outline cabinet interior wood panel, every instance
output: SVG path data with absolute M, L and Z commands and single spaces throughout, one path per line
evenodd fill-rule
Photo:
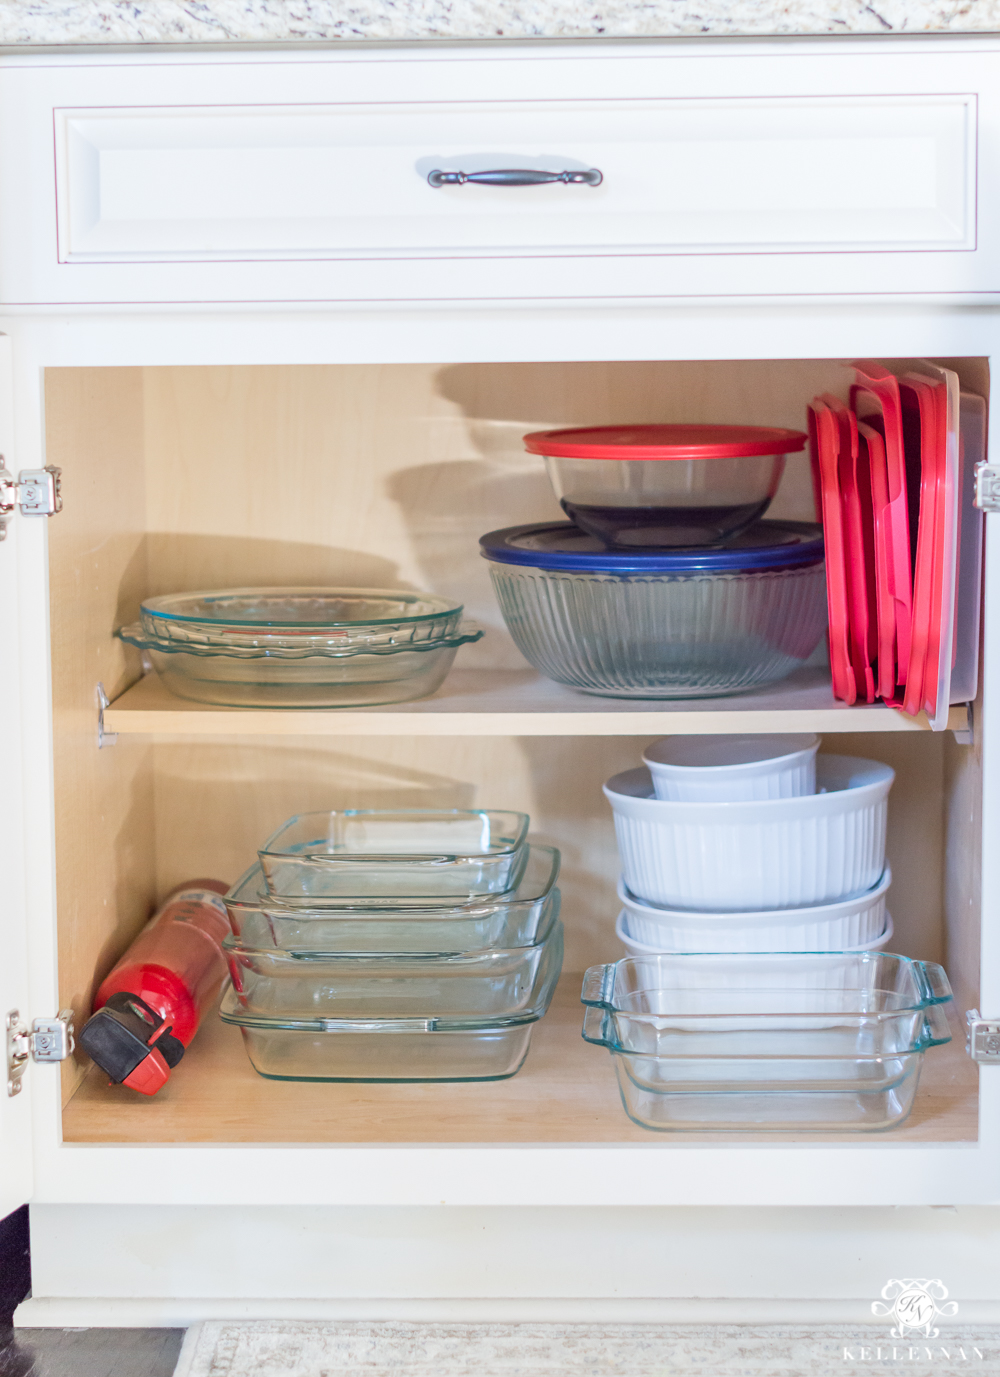
M 134 618 L 142 595 L 216 585 L 309 582 L 417 586 L 462 597 L 489 633 L 464 662 L 481 675 L 524 668 L 499 619 L 476 538 L 493 527 L 561 515 L 539 464 L 521 450 L 526 429 L 585 421 L 715 419 L 799 426 L 803 401 L 818 391 L 844 391 L 850 375 L 836 360 L 784 362 L 49 370 L 46 382 L 47 460 L 62 467 L 66 505 L 50 532 L 61 1002 L 85 1013 L 94 987 L 169 887 L 199 874 L 236 880 L 268 833 L 294 811 L 345 806 L 484 806 L 529 811 L 535 837 L 561 848 L 567 972 L 615 957 L 617 849 L 601 782 L 634 763 L 654 734 L 520 735 L 499 730 L 449 735 L 121 736 L 115 746 L 97 750 L 94 690 L 100 679 L 113 697 L 141 673 L 139 659 L 112 638 L 113 627 Z M 826 749 L 885 760 L 898 772 L 888 813 L 895 951 L 933 961 L 957 956 L 965 986 L 974 990 L 978 914 L 948 855 L 964 845 L 979 766 L 955 761 L 941 735 L 867 732 L 831 734 Z M 328 1103 L 350 1104 L 352 1142 L 379 1134 L 386 1098 L 411 1107 L 415 1136 L 486 1142 L 500 1135 L 507 1105 L 516 1141 L 648 1140 L 629 1126 L 609 1088 L 596 1127 L 584 1104 L 590 1077 L 612 1078 L 609 1060 L 580 1040 L 579 976 L 566 976 L 558 1014 L 539 1028 L 526 1082 L 518 1075 L 493 1104 L 484 1088 L 338 1090 Z M 263 1141 L 294 1140 L 323 1088 L 290 1085 L 271 1090 L 252 1073 L 235 1032 L 209 1018 L 180 1074 L 152 1107 L 90 1075 L 67 1109 L 65 1136 L 74 1141 L 254 1140 L 253 1118 L 240 1105 L 249 1084 Z M 907 1132 L 918 1141 L 966 1141 L 977 1133 L 969 1072 L 954 1050 L 929 1056 L 923 1106 Z M 795 458 L 776 501 L 775 515 L 813 516 L 807 465 Z M 555 1107 L 533 1120 L 548 1095 Z M 463 1124 L 461 1104 L 478 1106 Z M 316 1140 L 332 1131 L 322 1118 Z

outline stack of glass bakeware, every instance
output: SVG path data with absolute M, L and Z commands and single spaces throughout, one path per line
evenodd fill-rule
M 952 996 L 941 966 L 878 952 L 816 954 L 678 954 L 626 959 L 588 970 L 581 997 L 586 1006 L 583 1038 L 611 1051 L 626 1112 L 641 1127 L 660 1130 L 876 1131 L 895 1127 L 909 1114 L 916 1093 L 925 1050 L 951 1040 L 944 1006 Z
M 251 1063 L 260 1074 L 274 1079 L 391 1081 L 495 1079 L 514 1075 L 527 1055 L 533 1026 L 548 1008 L 562 964 L 558 850 L 527 842 L 528 817 L 522 813 L 454 810 L 397 812 L 352 810 L 294 816 L 265 843 L 253 865 L 225 897 L 233 934 L 224 944 L 233 982 L 221 1007 L 224 1021 L 240 1026 Z
M 463 606 L 440 596 L 380 589 L 292 587 L 239 589 L 152 597 L 141 604 L 141 620 L 117 631 L 119 638 L 143 651 L 169 691 L 183 698 L 228 706 L 323 707 L 389 704 L 432 694 L 445 679 L 460 645 L 480 639 L 483 633 L 462 619 Z

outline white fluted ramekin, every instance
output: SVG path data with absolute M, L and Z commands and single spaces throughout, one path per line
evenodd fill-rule
M 635 898 L 621 880 L 617 890 L 622 907 L 618 930 L 620 936 L 642 946 L 641 955 L 647 952 L 817 952 L 859 949 L 879 938 L 886 928 L 886 896 L 892 877 L 888 866 L 876 886 L 862 894 L 832 904 L 757 912 L 730 912 L 708 913 L 648 906 Z
M 648 769 L 626 771 L 610 779 L 603 789 L 612 807 L 624 881 L 633 895 L 644 902 L 668 908 L 745 912 L 828 904 L 873 888 L 884 870 L 888 794 L 895 772 L 879 761 L 823 754 L 817 758 L 817 793 L 806 797 L 730 803 L 673 802 L 654 798 Z

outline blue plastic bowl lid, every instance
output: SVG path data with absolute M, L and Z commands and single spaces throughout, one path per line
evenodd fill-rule
M 481 554 L 489 561 L 555 571 L 625 575 L 735 572 L 786 569 L 810 565 L 822 561 L 824 554 L 822 526 L 814 523 L 762 520 L 724 546 L 698 547 L 651 551 L 618 551 L 606 549 L 599 539 L 583 532 L 571 522 L 546 523 L 517 526 L 490 532 L 480 538 Z

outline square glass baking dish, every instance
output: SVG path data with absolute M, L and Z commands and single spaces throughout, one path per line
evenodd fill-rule
M 512 1076 L 520 1069 L 528 1053 L 533 1027 L 545 1010 L 527 1017 L 478 1023 L 432 1019 L 319 1019 L 303 1020 L 264 1018 L 245 1013 L 231 987 L 224 996 L 220 1013 L 224 1022 L 240 1027 L 248 1058 L 259 1075 L 276 1080 L 385 1082 L 498 1080 Z
M 224 897 L 234 935 L 245 947 L 275 947 L 290 952 L 364 955 L 391 954 L 443 956 L 494 948 L 506 949 L 527 946 L 542 940 L 559 914 L 560 894 L 556 886 L 561 856 L 555 848 L 531 844 L 518 888 L 501 895 L 478 898 L 450 907 L 414 908 L 390 908 L 383 899 L 363 903 L 349 899 L 334 907 L 287 907 L 267 893 L 259 863 L 250 868 Z
M 528 815 L 516 811 L 456 810 L 348 810 L 302 814 L 289 819 L 258 852 L 268 892 L 288 904 L 310 905 L 317 900 L 355 898 L 385 898 L 397 903 L 431 903 L 448 906 L 481 896 L 502 894 L 517 887 L 527 858 Z
M 945 1007 L 952 995 L 942 967 L 880 952 L 801 955 L 741 954 L 737 957 L 694 954 L 629 959 L 589 970 L 584 983 L 584 1038 L 611 1051 L 626 1114 L 641 1126 L 658 1130 L 875 1131 L 898 1126 L 911 1110 L 925 1050 L 951 1040 Z
M 223 943 L 239 1007 L 248 1014 L 285 1019 L 333 1018 L 338 1019 L 462 1019 L 478 1023 L 503 1018 L 536 1016 L 548 1005 L 562 966 L 563 930 L 557 919 L 543 941 L 532 946 L 445 956 L 382 955 L 373 957 L 317 954 L 244 947 L 230 936 Z

